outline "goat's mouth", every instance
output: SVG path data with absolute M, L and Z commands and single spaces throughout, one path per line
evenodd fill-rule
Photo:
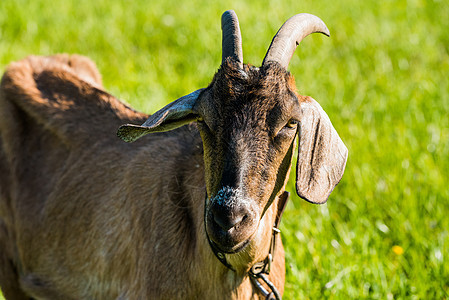
M 249 243 L 251 241 L 257 230 L 257 222 L 255 222 L 256 219 L 251 217 L 247 217 L 243 219 L 236 225 L 230 228 L 222 227 L 220 223 L 216 221 L 213 215 L 209 211 L 206 215 L 206 229 L 208 237 L 221 252 L 232 254 L 242 251 Z
M 221 248 L 223 247 L 216 244 L 215 244 L 218 249 L 225 253 L 230 254 L 234 254 L 243 251 L 243 250 L 250 242 L 252 238 L 250 238 L 238 244 L 233 247 L 229 248 Z
M 211 241 L 217 249 L 224 253 L 230 254 L 234 254 L 240 252 L 251 242 L 253 236 L 252 234 L 249 238 L 239 242 L 235 241 L 229 241 L 229 239 L 225 238 L 223 239 L 219 239 L 215 238 L 215 234 L 211 236 L 209 233 L 208 235 Z

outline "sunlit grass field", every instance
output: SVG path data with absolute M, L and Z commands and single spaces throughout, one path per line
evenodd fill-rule
M 221 62 L 220 15 L 226 9 L 234 9 L 239 17 L 243 40 L 244 62 L 260 65 L 272 37 L 285 20 L 296 13 L 309 12 L 321 17 L 329 27 L 332 36 L 312 35 L 304 40 L 295 53 L 289 68 L 296 78 L 299 93 L 311 96 L 321 103 L 350 152 L 345 174 L 326 205 L 319 206 L 307 203 L 294 194 L 293 173 L 288 188 L 293 196 L 284 217 L 281 229 L 286 252 L 287 276 L 285 299 L 449 299 L 449 6 L 446 0 L 377 1 L 371 0 L 311 1 L 225 0 L 218 2 L 199 0 L 134 1 L 78 0 L 55 1 L 1 0 L 0 5 L 0 68 L 2 72 L 10 62 L 31 54 L 78 53 L 88 56 L 96 62 L 102 74 L 105 88 L 137 109 L 150 113 L 176 98 L 208 84 Z

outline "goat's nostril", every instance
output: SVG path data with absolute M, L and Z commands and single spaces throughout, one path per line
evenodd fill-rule
M 235 216 L 218 214 L 214 214 L 214 219 L 215 223 L 219 225 L 223 230 L 227 231 L 241 223 L 243 220 L 247 218 L 247 215 L 237 215 Z

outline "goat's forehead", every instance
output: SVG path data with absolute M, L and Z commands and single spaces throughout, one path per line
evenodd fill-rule
M 210 87 L 211 89 L 208 99 L 208 105 L 214 106 L 215 115 L 225 118 L 229 118 L 238 117 L 242 115 L 249 117 L 260 118 L 265 118 L 274 114 L 281 114 L 291 109 L 292 105 L 298 101 L 295 91 L 296 89 L 293 76 L 282 68 L 279 68 L 275 65 L 268 68 L 257 68 L 245 66 L 245 70 L 240 69 L 236 70 L 233 66 L 228 64 L 221 67 L 217 73 Z

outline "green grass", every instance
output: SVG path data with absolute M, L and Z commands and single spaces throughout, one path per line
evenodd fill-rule
M 317 206 L 305 202 L 294 196 L 286 212 L 282 226 L 287 262 L 287 281 L 285 299 L 449 299 L 449 217 L 449 99 L 449 5 L 446 0 L 374 1 L 343 0 L 330 3 L 326 1 L 240 1 L 222 0 L 219 5 L 206 0 L 178 1 L 144 1 L 68 0 L 63 2 L 4 0 L 0 2 L 0 70 L 4 70 L 8 63 L 30 54 L 79 53 L 91 57 L 99 67 L 107 90 L 140 110 L 151 112 L 182 95 L 208 84 L 219 65 L 221 58 L 220 16 L 225 9 L 234 9 L 238 14 L 242 31 L 245 62 L 259 65 L 274 34 L 282 23 L 294 13 L 307 12 L 320 16 L 331 30 L 331 38 L 315 35 L 306 39 L 297 50 L 290 65 L 291 72 L 295 75 L 300 93 L 310 95 L 320 102 L 349 149 L 350 154 L 345 174 L 326 205 Z M 291 181 L 288 188 L 292 193 L 295 187 Z

